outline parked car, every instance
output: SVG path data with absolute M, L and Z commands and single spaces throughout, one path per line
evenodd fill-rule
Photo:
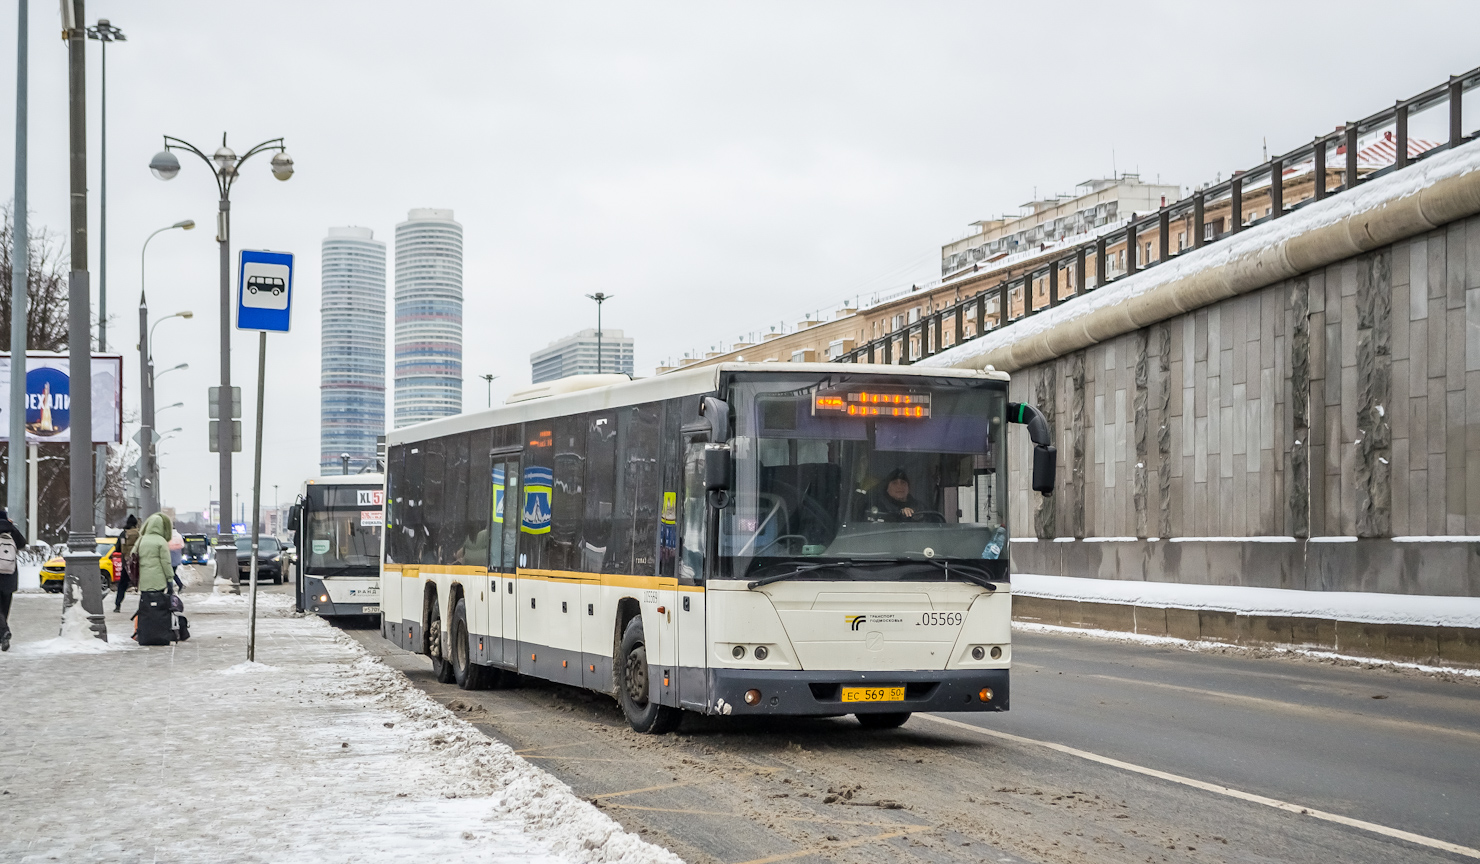
M 284 548 L 276 537 L 264 535 L 259 537 L 258 552 L 258 580 L 270 579 L 275 584 L 282 584 L 283 580 L 282 553 Z M 237 548 L 237 559 L 240 582 L 247 582 L 250 578 L 251 550 L 251 536 L 236 536 L 235 540 Z
M 102 588 L 105 593 L 112 590 L 123 571 L 122 553 L 118 548 L 118 536 L 96 537 L 96 551 L 99 556 L 98 565 Z M 63 590 L 65 579 L 65 560 L 62 554 L 58 554 L 45 562 L 40 572 L 40 583 L 43 590 L 52 593 L 59 593 Z

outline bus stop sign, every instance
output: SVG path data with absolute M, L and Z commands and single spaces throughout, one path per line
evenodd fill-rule
M 258 250 L 241 250 L 239 260 L 237 329 L 274 332 L 288 332 L 290 323 L 293 261 L 293 254 Z

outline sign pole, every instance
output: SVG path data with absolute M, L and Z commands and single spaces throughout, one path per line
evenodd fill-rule
M 257 609 L 257 599 L 260 517 L 260 502 L 262 463 L 266 349 L 267 331 L 259 331 L 259 350 L 256 407 L 254 468 L 252 500 L 250 583 L 250 617 L 248 651 L 247 660 L 252 663 L 255 659 L 255 628 Z
M 241 250 L 237 296 L 237 330 L 258 330 L 259 339 L 258 373 L 256 403 L 254 463 L 251 508 L 249 580 L 249 632 L 247 660 L 255 663 L 258 576 L 260 556 L 261 496 L 267 332 L 288 332 L 290 328 L 293 256 L 289 253 L 279 253 L 262 250 Z M 230 506 L 223 492 L 221 505 Z

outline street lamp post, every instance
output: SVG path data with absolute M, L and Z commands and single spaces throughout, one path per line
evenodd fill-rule
M 272 175 L 278 180 L 287 181 L 294 172 L 293 160 L 288 156 L 282 138 L 269 139 L 256 145 L 239 157 L 228 147 L 224 132 L 222 144 L 211 157 L 187 141 L 171 136 L 164 136 L 164 149 L 154 156 L 150 164 L 151 171 L 161 180 L 170 180 L 180 172 L 180 163 L 172 150 L 181 149 L 196 154 L 208 165 L 218 186 L 219 195 L 217 240 L 219 245 L 220 363 L 220 386 L 218 398 L 218 436 L 221 513 L 218 519 L 215 553 L 216 569 L 216 587 L 239 593 L 237 582 L 236 548 L 231 528 L 231 514 L 228 509 L 232 496 L 233 415 L 230 362 L 231 310 L 231 274 L 229 221 L 231 188 L 243 163 L 258 153 L 275 150 L 271 160 Z
M 127 41 L 123 32 L 111 24 L 108 19 L 99 19 L 97 25 L 86 29 L 87 38 L 101 42 L 100 84 L 101 88 L 100 127 L 100 210 L 99 233 L 99 278 L 98 349 L 101 354 L 107 351 L 106 329 L 107 325 L 107 245 L 107 204 L 106 105 L 106 48 L 109 43 L 115 41 Z
M 157 479 L 155 473 L 157 457 L 154 452 L 152 430 L 154 423 L 154 376 L 150 340 L 152 333 L 149 328 L 146 289 L 146 255 L 149 242 L 159 234 L 172 229 L 191 230 L 196 226 L 194 220 L 186 219 L 154 231 L 146 238 L 141 250 L 141 288 L 139 310 L 139 343 L 141 416 L 139 483 L 140 490 L 139 501 L 142 516 L 147 517 L 158 509 L 158 497 L 151 489 Z
M 80 600 L 94 635 L 106 641 L 107 633 L 94 549 L 96 540 L 91 383 L 91 325 L 87 185 L 85 28 L 83 0 L 62 0 L 62 24 L 68 51 L 70 215 L 68 241 L 71 263 L 68 279 L 69 464 L 68 553 L 66 557 L 66 588 L 63 607 L 64 620 L 76 599 L 73 585 L 81 589 Z
M 10 517 L 23 534 L 33 535 L 34 525 L 27 525 L 26 460 L 21 457 L 27 447 L 25 434 L 27 325 L 28 249 L 27 211 L 28 199 L 28 0 L 18 0 L 16 116 L 15 128 L 14 205 L 11 265 L 11 380 L 9 396 L 9 428 L 8 501 Z
M 492 381 L 496 379 L 500 376 L 489 373 L 479 376 L 488 384 L 488 393 L 487 397 L 488 403 L 488 407 L 491 408 L 491 387 Z
M 597 373 L 599 374 L 603 371 L 602 356 L 602 340 L 603 334 L 601 321 L 602 319 L 602 306 L 605 301 L 612 299 L 614 295 L 606 294 L 602 292 L 597 292 L 593 294 L 586 295 L 588 299 L 592 299 L 597 303 L 598 309 L 597 346 L 598 350 L 597 361 Z

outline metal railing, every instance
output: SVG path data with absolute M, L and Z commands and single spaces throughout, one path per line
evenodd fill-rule
M 906 365 L 1000 329 L 1219 240 L 1289 213 L 1473 140 L 1477 132 L 1463 133 L 1463 96 L 1480 86 L 1479 67 L 1383 110 L 1318 137 L 1310 143 L 1273 158 L 1144 215 L 1132 214 L 1126 225 L 1071 248 L 1025 272 L 924 315 L 920 319 L 834 358 L 834 362 L 862 362 Z M 1447 141 L 1410 155 L 1410 118 L 1447 106 Z M 1361 174 L 1358 155 L 1363 143 L 1385 140 L 1391 138 L 1395 154 L 1392 164 Z M 1299 171 L 1293 179 L 1314 178 L 1313 194 L 1287 207 L 1285 203 L 1286 172 L 1310 165 L 1310 172 Z M 1172 224 L 1191 222 L 1191 242 L 1174 251 L 1171 241 Z M 1252 192 L 1268 196 L 1268 216 L 1245 213 L 1245 200 Z M 1223 218 L 1209 224 L 1205 218 L 1208 211 L 1228 208 L 1227 231 L 1222 231 Z M 942 285 L 976 276 L 975 267 L 943 278 Z M 1109 261 L 1109 247 L 1123 242 L 1124 263 Z M 1149 236 L 1159 252 L 1154 258 L 1142 252 L 1142 244 Z M 954 336 L 950 346 L 943 343 L 945 321 L 952 320 Z M 1340 171 L 1341 184 L 1329 186 L 1329 172 Z M 1093 259 L 1093 273 L 1086 273 L 1086 264 Z M 966 334 L 968 320 L 973 332 Z

